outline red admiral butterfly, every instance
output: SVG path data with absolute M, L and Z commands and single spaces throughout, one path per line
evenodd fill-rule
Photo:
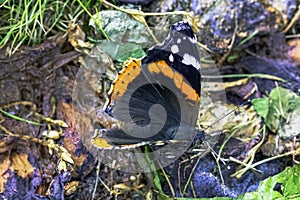
M 190 26 L 187 22 L 179 22 L 170 26 L 170 32 L 168 36 L 161 44 L 157 44 L 148 50 L 147 55 L 141 60 L 130 60 L 114 82 L 110 92 L 109 93 L 110 97 L 105 108 L 105 112 L 119 121 L 118 127 L 104 130 L 99 134 L 92 138 L 92 143 L 97 147 L 101 149 L 128 149 L 146 145 L 154 145 L 176 143 L 183 141 L 187 142 L 186 149 L 192 141 L 196 132 L 195 128 L 198 115 L 200 100 L 200 55 L 195 34 Z

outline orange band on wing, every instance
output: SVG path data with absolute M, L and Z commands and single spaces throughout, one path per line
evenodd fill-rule
M 186 98 L 190 100 L 198 102 L 200 101 L 200 97 L 199 96 L 196 92 L 190 85 L 189 83 L 184 81 L 184 77 L 178 72 L 174 70 L 170 67 L 168 65 L 165 61 L 157 61 L 159 62 L 151 63 L 148 65 L 148 69 L 150 73 L 161 73 L 165 76 L 171 79 L 173 79 L 175 86 L 179 89 L 187 96 Z
M 115 81 L 114 80 L 113 86 L 113 90 L 112 90 L 109 92 L 111 96 L 110 97 L 111 100 L 118 100 L 126 91 L 129 83 L 133 81 L 141 72 L 141 66 L 140 68 L 141 60 L 137 60 L 133 59 L 127 64 L 126 62 L 127 65 L 120 73 Z

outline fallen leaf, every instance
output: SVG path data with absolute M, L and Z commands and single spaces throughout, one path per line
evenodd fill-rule
M 17 172 L 17 175 L 21 177 L 21 178 L 25 178 L 30 175 L 34 172 L 34 168 L 28 160 L 28 155 L 24 153 L 17 154 L 13 153 L 12 154 L 4 156 L 0 164 L 0 192 L 4 192 L 5 188 L 4 189 L 4 185 L 7 181 L 7 180 L 10 176 L 10 172 Z

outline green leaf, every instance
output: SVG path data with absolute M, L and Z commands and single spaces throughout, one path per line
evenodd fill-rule
M 103 32 L 104 31 L 109 38 L 110 41 L 121 44 L 127 43 L 133 43 L 137 44 L 142 48 L 146 48 L 155 43 L 146 28 L 142 23 L 133 18 L 129 15 L 125 13 L 118 11 L 107 10 L 96 13 L 90 20 L 89 25 L 93 27 L 98 31 L 100 26 Z
M 134 43 L 130 43 L 120 44 L 112 42 L 105 41 L 101 41 L 103 42 L 97 46 L 101 48 L 101 49 L 113 59 L 119 61 L 117 62 L 122 62 L 126 61 L 129 57 L 136 58 L 140 58 L 146 55 L 146 54 L 142 48 L 138 45 Z
M 101 42 L 100 48 L 109 55 L 113 59 L 122 62 L 126 61 L 129 57 L 136 58 L 141 58 L 146 55 L 143 49 L 153 45 L 154 43 L 153 39 L 147 30 L 147 28 L 140 22 L 133 18 L 129 15 L 125 13 L 118 11 L 105 10 L 97 13 L 90 20 L 89 25 L 95 28 L 96 32 L 100 32 L 104 34 L 110 40 L 100 40 Z M 93 38 L 93 40 L 97 41 L 97 38 Z
M 256 99 L 252 101 L 255 109 L 258 114 L 259 115 L 264 118 L 266 124 L 270 130 L 278 134 L 282 138 L 287 138 L 295 136 L 300 134 L 300 97 L 296 94 L 289 90 L 285 89 L 281 87 L 277 87 L 272 90 L 269 97 L 267 98 Z
M 238 199 L 248 200 L 257 199 L 265 200 L 280 199 L 300 199 L 300 165 L 297 165 L 293 167 L 288 167 L 282 172 L 261 182 L 257 190 L 258 191 L 247 193 L 238 197 Z M 275 186 L 280 188 L 281 192 L 274 190 Z
M 257 114 L 261 116 L 265 119 L 267 116 L 269 108 L 269 98 L 257 98 L 252 100 L 252 103 L 254 107 L 254 109 L 257 113 Z

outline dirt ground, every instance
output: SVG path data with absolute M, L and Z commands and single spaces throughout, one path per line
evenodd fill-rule
M 250 100 L 269 96 L 273 88 L 281 86 L 300 96 L 300 44 L 299 36 L 300 24 L 298 19 L 289 30 L 284 31 L 295 15 L 296 11 L 287 14 L 286 19 L 271 5 L 262 2 L 230 1 L 227 7 L 216 8 L 204 16 L 209 7 L 200 7 L 195 2 L 188 4 L 171 1 L 131 1 L 146 11 L 159 12 L 182 10 L 194 11 L 199 31 L 196 33 L 200 42 L 208 49 L 210 57 L 217 66 L 221 75 L 236 74 L 266 74 L 286 80 L 282 82 L 271 78 L 251 77 L 243 82 L 239 82 L 242 78 L 224 77 L 226 100 L 223 105 L 233 104 L 237 106 L 244 103 L 241 108 L 231 107 L 234 112 L 229 115 L 238 116 L 236 121 L 222 130 L 213 130 L 220 133 L 212 151 L 217 153 L 203 153 L 201 158 L 192 156 L 196 154 L 188 152 L 163 170 L 144 173 L 131 173 L 116 169 L 131 158 L 115 150 L 101 150 L 86 145 L 85 140 L 89 140 L 94 133 L 89 127 L 96 129 L 110 127 L 114 121 L 101 115 L 100 110 L 104 105 L 113 79 L 121 69 L 120 63 L 101 51 L 97 51 L 96 45 L 90 43 L 85 48 L 80 42 L 87 44 L 87 37 L 79 37 L 80 28 L 71 30 L 68 34 L 60 33 L 48 38 L 42 43 L 33 47 L 21 46 L 14 55 L 8 56 L 6 48 L 0 49 L 0 107 L 2 111 L 0 115 L 0 184 L 1 198 L 6 199 L 164 199 L 175 197 L 201 198 L 226 197 L 235 198 L 242 194 L 256 190 L 260 181 L 279 173 L 296 162 L 298 155 L 281 157 L 257 166 L 255 170 L 248 170 L 239 176 L 231 176 L 242 167 L 239 163 L 229 159 L 233 157 L 243 162 L 258 144 L 263 143 L 255 152 L 252 162 L 254 163 L 298 148 L 299 135 L 280 138 L 275 145 L 275 134 L 268 128 L 265 136 L 262 130 L 257 131 L 264 123 L 263 119 L 251 124 L 239 136 L 229 137 L 225 130 L 250 119 L 252 105 Z M 158 16 L 146 18 L 149 26 L 153 27 L 165 24 L 166 27 L 174 21 L 180 20 L 182 16 L 175 15 L 170 17 L 166 16 Z M 90 102 L 79 101 L 75 103 L 74 98 L 79 99 L 79 95 L 93 95 Z M 112 160 L 115 167 L 111 168 L 100 163 L 103 158 Z M 209 141 L 208 132 L 200 132 L 201 141 Z M 74 88 L 81 90 L 89 88 L 91 92 L 74 94 Z M 218 9 L 225 9 L 223 15 L 217 16 Z M 99 67 L 90 74 L 88 67 Z M 119 5 L 127 5 L 128 1 L 117 1 Z M 287 35 L 298 35 L 295 39 L 287 39 Z M 202 151 L 206 150 L 201 143 L 199 146 Z M 221 161 L 216 157 L 220 150 Z M 114 160 L 114 155 L 119 155 L 119 160 Z M 196 142 L 192 144 L 191 149 L 197 146 Z M 94 110 L 88 110 L 92 103 Z M 89 113 L 96 113 L 93 119 Z M 205 74 L 210 69 L 202 69 Z M 214 92 L 216 98 L 219 91 Z M 19 116 L 21 120 L 12 116 Z

